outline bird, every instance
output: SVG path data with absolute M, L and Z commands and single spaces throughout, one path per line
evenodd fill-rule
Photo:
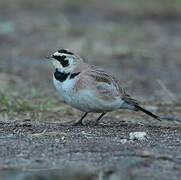
M 95 121 L 94 121 L 96 126 L 100 120 L 107 113 L 119 109 L 127 109 L 135 111 L 141 111 L 146 114 L 157 120 L 161 121 L 160 117 L 147 110 L 139 105 L 138 101 L 131 97 L 122 86 L 116 77 L 100 68 L 96 66 L 87 64 L 77 53 L 68 49 L 60 49 L 54 53 L 45 57 L 50 61 L 53 66 L 55 70 L 53 77 L 53 83 L 60 96 L 63 98 L 66 103 L 75 108 L 83 112 L 84 112 L 83 116 L 72 124 L 73 126 L 80 125 L 84 125 L 83 121 L 88 113 L 101 113 Z

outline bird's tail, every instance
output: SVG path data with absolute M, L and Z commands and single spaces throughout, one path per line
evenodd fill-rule
M 160 121 L 161 121 L 161 118 L 160 117 L 145 109 L 136 104 L 134 105 L 135 109 L 136 110 L 137 110 L 141 111 L 150 116 Z
M 125 93 L 124 93 L 122 97 L 122 98 L 125 102 L 133 107 L 135 111 L 141 111 L 155 119 L 159 120 L 160 122 L 161 120 L 161 118 L 160 117 L 145 109 L 139 106 L 139 105 L 138 101 L 130 97 L 130 95 L 129 95 Z

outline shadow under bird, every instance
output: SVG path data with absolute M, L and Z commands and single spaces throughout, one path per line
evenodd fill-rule
M 101 69 L 95 66 L 90 65 L 84 62 L 82 58 L 77 54 L 73 52 L 66 49 L 61 49 L 53 54 L 47 57 L 54 66 L 55 70 L 53 77 L 53 82 L 55 87 L 60 95 L 65 101 L 66 103 L 79 110 L 85 112 L 83 116 L 77 121 L 73 121 L 75 122 L 71 125 L 83 125 L 82 121 L 88 113 L 92 112 L 97 113 L 101 113 L 99 117 L 96 119 L 95 124 L 108 112 L 118 109 L 129 109 L 135 111 L 141 111 L 154 118 L 160 121 L 160 117 L 145 109 L 138 104 L 138 102 L 125 92 L 124 88 L 121 86 L 119 82 L 115 77 Z

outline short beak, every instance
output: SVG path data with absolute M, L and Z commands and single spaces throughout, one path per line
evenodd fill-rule
M 53 58 L 53 55 L 49 55 L 44 58 L 49 59 Z

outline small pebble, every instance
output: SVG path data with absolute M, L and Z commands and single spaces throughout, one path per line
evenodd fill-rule
M 119 141 L 123 144 L 127 142 L 127 139 L 122 139 Z
M 62 135 L 61 140 L 64 140 L 65 138 L 65 136 L 63 136 Z
M 55 142 L 58 143 L 61 141 L 59 139 L 55 139 Z
M 145 140 L 147 138 L 147 134 L 144 132 L 131 132 L 129 135 L 129 139 L 132 140 Z

